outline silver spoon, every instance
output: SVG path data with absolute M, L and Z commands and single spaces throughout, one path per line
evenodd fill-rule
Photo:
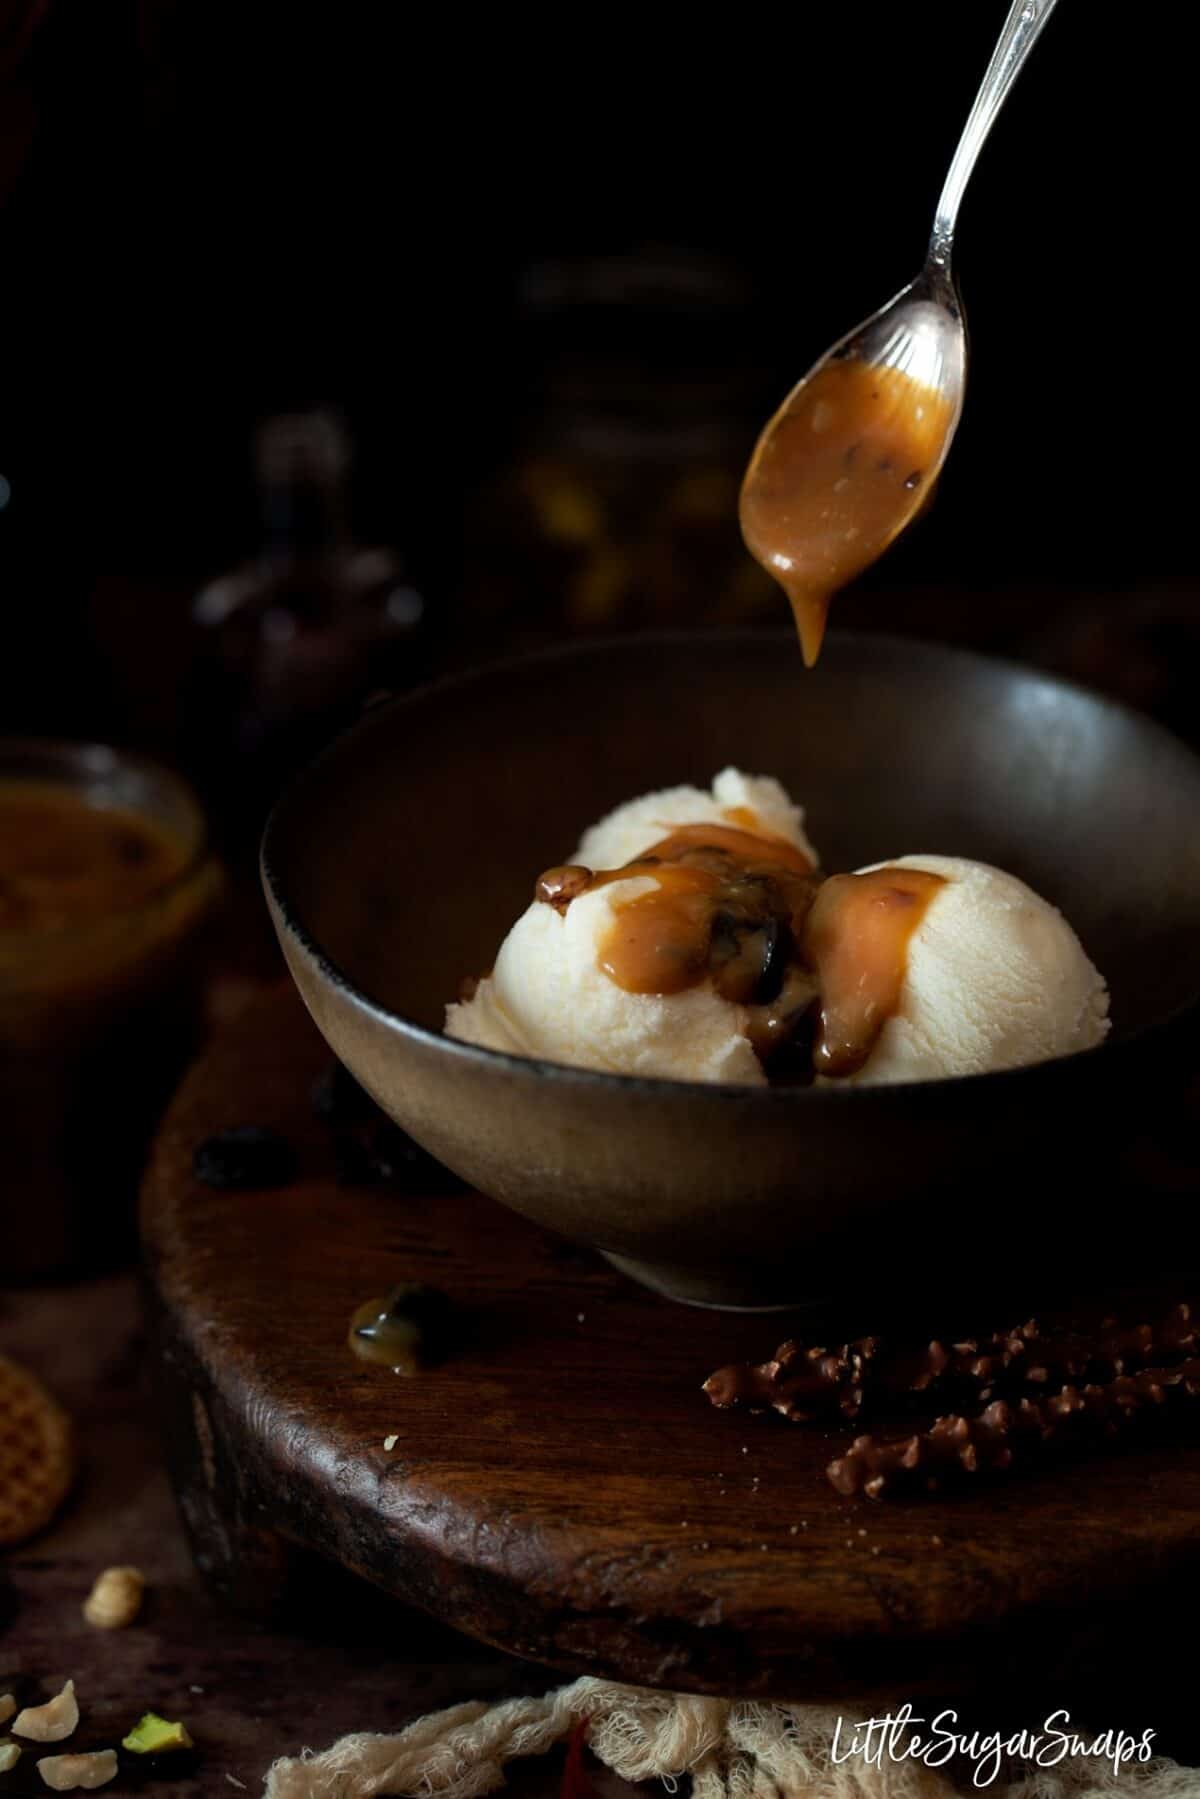
M 878 557 L 924 505 L 947 454 L 962 412 L 967 360 L 963 311 L 952 269 L 954 232 L 961 199 L 981 146 L 1057 0 L 1014 0 L 958 144 L 938 202 L 926 261 L 918 277 L 826 352 L 791 391 L 758 440 L 743 483 L 739 517 L 748 548 L 790 595 L 808 665 L 817 659 L 831 595 Z

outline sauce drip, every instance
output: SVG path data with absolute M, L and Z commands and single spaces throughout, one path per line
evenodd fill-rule
M 411 1375 L 443 1357 L 452 1337 L 453 1305 L 445 1294 L 422 1283 L 399 1283 L 383 1295 L 367 1300 L 352 1313 L 347 1339 L 350 1350 L 361 1360 L 388 1367 L 398 1375 Z
M 89 923 L 137 908 L 184 871 L 189 855 L 188 846 L 138 813 L 92 804 L 84 794 L 52 781 L 0 780 L 0 931 L 35 931 Z
M 945 884 L 942 876 L 911 868 L 885 867 L 863 873 L 830 877 L 820 886 L 805 926 L 804 955 L 814 971 L 821 998 L 821 1022 L 813 1052 L 816 1073 L 834 1077 L 855 1074 L 867 1061 L 887 1020 L 896 1012 L 906 972 L 908 944 L 936 891 Z
M 761 1062 L 776 1078 L 842 1077 L 862 1068 L 898 1005 L 907 968 L 908 943 L 944 878 L 923 870 L 893 867 L 819 880 L 805 854 L 787 841 L 725 826 L 698 824 L 681 827 L 623 868 L 594 872 L 578 864 L 551 868 L 537 882 L 536 898 L 563 913 L 583 893 L 631 878 L 650 878 L 654 887 L 616 905 L 614 922 L 599 948 L 599 967 L 623 990 L 638 994 L 675 995 L 709 980 L 721 997 L 747 1009 L 742 1028 Z
M 875 561 L 924 505 L 953 421 L 953 406 L 945 396 L 901 371 L 850 357 L 836 358 L 818 367 L 765 429 L 747 472 L 739 505 L 743 535 L 752 554 L 783 586 L 793 608 L 806 666 L 813 667 L 820 653 L 831 596 Z

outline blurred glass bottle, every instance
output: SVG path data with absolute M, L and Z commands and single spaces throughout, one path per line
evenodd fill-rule
M 358 545 L 350 530 L 348 488 L 351 453 L 346 429 L 337 415 L 321 410 L 270 417 L 259 429 L 254 450 L 262 533 L 261 549 L 251 561 L 216 578 L 196 598 L 193 615 L 197 638 L 186 735 L 195 779 L 208 791 L 217 821 L 236 839 L 256 834 L 281 783 L 373 695 L 410 685 L 424 673 L 426 606 L 395 549 Z
M 481 486 L 467 512 L 463 609 L 474 649 L 630 627 L 779 619 L 778 591 L 743 549 L 736 515 L 741 477 L 772 390 L 773 371 L 759 362 L 754 300 L 740 271 L 705 255 L 670 249 L 537 265 L 526 272 L 521 286 L 518 331 L 522 387 L 514 436 L 496 457 L 500 470 Z

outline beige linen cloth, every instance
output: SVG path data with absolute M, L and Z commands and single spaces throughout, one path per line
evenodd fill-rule
M 670 1694 L 585 1677 L 536 1699 L 465 1703 L 419 1720 L 397 1734 L 353 1734 L 322 1753 L 278 1760 L 268 1774 L 264 1799 L 366 1799 L 375 1795 L 404 1795 L 443 1799 L 473 1799 L 502 1787 L 506 1762 L 547 1752 L 586 1721 L 588 1746 L 601 1761 L 629 1782 L 663 1779 L 669 1790 L 690 1777 L 693 1799 L 957 1799 L 961 1793 L 983 1792 L 995 1799 L 1200 1799 L 1200 1773 L 1163 1759 L 1126 1765 L 1115 1775 L 1109 1763 L 1081 1756 L 984 1786 L 958 1785 L 916 1760 L 869 1763 L 855 1757 L 834 1763 L 831 1752 L 837 1712 L 829 1708 L 734 1701 Z

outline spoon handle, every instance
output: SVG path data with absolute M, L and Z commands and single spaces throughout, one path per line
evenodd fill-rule
M 929 260 L 945 272 L 949 269 L 956 219 L 962 196 L 980 150 L 1013 83 L 1055 5 L 1057 0 L 1014 0 L 959 141 L 938 202 L 929 252 Z

